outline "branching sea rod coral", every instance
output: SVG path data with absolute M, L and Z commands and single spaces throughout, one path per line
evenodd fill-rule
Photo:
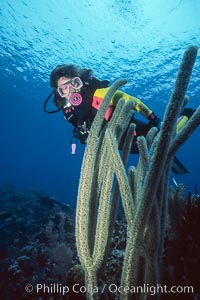
M 84 156 L 81 174 L 78 197 L 76 220 L 76 231 L 78 254 L 85 273 L 85 282 L 92 286 L 97 286 L 97 272 L 101 266 L 105 253 L 107 242 L 111 205 L 110 200 L 113 180 L 114 178 L 114 169 L 107 150 L 107 145 L 104 139 L 104 133 L 99 134 L 107 106 L 108 106 L 112 97 L 119 86 L 126 82 L 122 80 L 113 85 L 110 89 L 109 92 L 104 100 L 104 105 L 99 111 L 91 129 L 88 144 Z M 125 121 L 127 114 L 127 110 L 131 112 L 129 117 L 130 119 L 132 113 L 130 109 L 133 105 L 132 101 L 123 106 L 123 110 L 117 108 L 114 113 L 113 118 L 120 119 L 125 126 L 117 126 L 117 123 L 110 122 L 109 126 L 116 136 L 121 136 L 128 125 Z M 99 205 L 97 219 L 94 217 L 96 210 L 92 210 Z M 93 299 L 93 294 L 89 293 L 88 298 Z M 94 220 L 95 222 L 96 220 L 95 229 L 93 229 Z M 119 104 L 119 108 L 123 101 Z M 90 234 L 95 232 L 93 236 Z M 102 177 L 102 171 L 104 175 Z M 95 195 L 99 197 L 94 197 Z
M 156 130 L 152 129 L 146 138 L 138 138 L 138 144 L 140 155 L 137 167 L 130 167 L 127 176 L 125 168 L 118 150 L 118 145 L 122 136 L 128 125 L 132 112 L 127 116 L 127 111 L 131 109 L 133 104 L 120 101 L 106 130 L 100 132 L 106 109 L 116 89 L 126 81 L 117 81 L 110 89 L 104 100 L 103 104 L 96 117 L 91 130 L 83 161 L 80 180 L 76 216 L 76 234 L 78 254 L 85 273 L 85 284 L 94 288 L 98 286 L 97 273 L 103 262 L 112 228 L 111 220 L 115 215 L 112 202 L 114 198 L 112 197 L 114 176 L 116 173 L 127 223 L 127 242 L 121 279 L 121 286 L 128 287 L 139 284 L 148 284 L 155 285 L 160 282 L 160 270 L 165 234 L 166 220 L 168 205 L 168 180 L 174 155 L 184 142 L 192 133 L 200 123 L 200 108 L 198 108 L 183 130 L 175 136 L 176 123 L 184 103 L 184 98 L 197 54 L 197 47 L 191 46 L 186 50 L 177 76 L 176 83 L 166 110 L 161 130 L 156 135 Z M 88 300 L 98 298 L 98 293 L 92 293 L 92 288 L 87 295 Z M 131 293 L 121 293 L 121 300 L 133 299 Z M 141 295 L 135 295 L 135 299 L 139 299 Z M 128 141 L 130 147 L 131 139 Z

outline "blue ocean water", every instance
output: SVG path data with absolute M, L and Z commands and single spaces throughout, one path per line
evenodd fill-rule
M 64 63 L 74 63 L 84 67 L 93 69 L 95 77 L 112 81 L 123 77 L 128 79 L 128 83 L 123 89 L 127 92 L 139 98 L 151 108 L 161 119 L 173 88 L 179 66 L 184 52 L 189 45 L 200 46 L 200 0 L 134 0 L 125 1 L 113 0 L 82 0 L 77 3 L 72 0 L 14 1 L 2 0 L 0 6 L 0 72 L 1 93 L 0 126 L 0 185 L 9 184 L 30 189 L 36 189 L 53 196 L 65 202 L 75 205 L 79 178 L 84 146 L 79 144 L 76 156 L 71 155 L 70 142 L 72 134 L 72 127 L 64 119 L 61 113 L 48 115 L 43 112 L 43 103 L 50 92 L 49 79 L 50 72 L 56 65 Z M 184 183 L 187 189 L 194 189 L 195 184 L 200 187 L 199 171 L 200 167 L 199 153 L 200 149 L 199 127 L 178 153 L 178 157 L 190 171 L 187 175 L 174 177 L 178 183 Z M 194 108 L 200 104 L 200 79 L 199 75 L 200 61 L 200 55 L 198 54 L 188 90 L 190 101 L 188 106 Z M 132 155 L 129 164 L 136 164 L 137 158 Z

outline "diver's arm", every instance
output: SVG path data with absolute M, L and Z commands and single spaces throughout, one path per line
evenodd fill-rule
M 127 101 L 132 100 L 134 101 L 134 110 L 138 112 L 150 121 L 150 126 L 154 126 L 159 127 L 160 121 L 160 119 L 155 115 L 153 111 L 149 108 L 141 101 L 137 98 L 127 94 L 119 90 L 117 90 L 114 95 L 111 101 L 110 105 L 112 105 L 116 106 L 120 98 L 124 98 L 126 102 Z M 109 89 L 110 88 L 104 88 L 100 89 L 97 89 L 94 94 L 92 106 L 98 110 L 100 108 L 102 101 L 104 98 Z
M 116 105 L 119 99 L 122 98 L 126 101 L 133 100 L 134 104 L 134 110 L 138 112 L 144 116 L 146 118 L 148 118 L 153 112 L 150 108 L 145 105 L 142 101 L 135 97 L 121 91 L 117 90 L 112 100 L 112 102 L 115 106 Z
M 117 90 L 111 102 L 115 105 L 116 105 L 119 99 L 122 98 L 126 101 L 133 100 L 134 104 L 134 110 L 141 114 L 142 115 L 149 120 L 149 125 L 152 126 L 159 127 L 161 121 L 149 107 L 145 105 L 142 101 L 135 97 L 121 91 Z
M 135 110 L 141 114 L 146 118 L 150 118 L 148 117 L 154 112 L 148 108 L 144 103 L 137 98 L 127 94 L 119 90 L 117 90 L 114 95 L 111 101 L 111 104 L 115 106 L 116 106 L 120 98 L 124 98 L 126 102 L 127 101 L 132 100 L 134 101 L 134 110 Z M 96 104 L 96 108 L 99 109 L 101 105 L 101 102 L 105 96 L 109 89 L 110 88 L 105 88 L 101 89 L 97 89 L 94 94 L 93 101 L 93 106 L 95 107 L 94 99 L 98 103 Z M 99 108 L 98 106 L 99 103 Z
M 82 144 L 86 144 L 87 142 L 88 135 L 89 133 L 89 128 L 88 130 L 86 122 L 78 121 L 77 117 L 76 116 L 73 112 L 73 111 L 69 109 L 67 110 L 63 110 L 64 118 L 70 123 L 74 126 L 73 137 L 74 137 L 79 140 Z

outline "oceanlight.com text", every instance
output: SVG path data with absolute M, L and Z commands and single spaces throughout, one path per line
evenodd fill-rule
M 149 294 L 153 296 L 156 294 L 190 294 L 194 293 L 194 288 L 191 286 L 173 286 L 169 287 L 166 285 L 159 285 L 161 284 L 154 285 L 144 284 L 141 286 L 133 286 L 127 287 L 129 286 L 124 287 L 122 286 L 118 286 L 115 284 L 110 284 L 109 287 L 109 291 L 110 293 L 129 294 Z

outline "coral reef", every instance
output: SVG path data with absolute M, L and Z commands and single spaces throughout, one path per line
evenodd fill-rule
M 18 191 L 10 187 L 1 187 L 0 192 L 0 203 L 1 207 L 0 218 L 0 238 L 1 244 L 0 253 L 1 257 L 0 270 L 1 281 L 0 284 L 0 299 L 30 299 L 38 299 L 39 294 L 30 293 L 29 298 L 25 288 L 26 284 L 32 284 L 33 286 L 38 283 L 43 283 L 47 284 L 56 283 L 66 284 L 68 270 L 76 259 L 75 249 L 74 226 L 74 211 L 71 207 L 60 202 L 55 199 L 37 192 Z
M 133 299 L 132 295 L 129 289 L 133 286 L 144 284 L 155 286 L 161 283 L 161 267 L 165 240 L 168 205 L 168 181 L 173 159 L 177 151 L 200 123 L 200 108 L 198 108 L 184 128 L 176 135 L 176 128 L 177 120 L 185 103 L 185 95 L 197 53 L 197 47 L 190 46 L 185 52 L 170 100 L 166 110 L 161 130 L 156 134 L 155 128 L 151 130 L 146 138 L 142 137 L 138 138 L 138 144 L 140 156 L 137 168 L 131 166 L 128 177 L 118 149 L 119 142 L 129 123 L 133 105 L 130 100 L 125 105 L 123 100 L 120 101 L 106 130 L 101 131 L 105 111 L 113 95 L 120 85 L 125 83 L 125 80 L 118 81 L 111 87 L 93 123 L 83 161 L 80 180 L 76 218 L 76 239 L 79 258 L 85 273 L 85 284 L 92 288 L 87 293 L 87 299 L 98 299 L 98 278 L 106 255 L 112 228 L 111 221 L 117 215 L 112 205 L 112 196 L 114 176 L 116 174 L 127 224 L 127 239 L 120 285 L 126 289 L 120 293 L 120 299 Z M 147 293 L 135 295 L 135 299 L 147 299 L 153 296 Z M 154 298 L 159 299 L 161 293 L 155 293 Z M 130 139 L 128 145 L 132 144 Z
M 79 262 L 76 252 L 74 230 L 75 211 L 71 207 L 40 193 L 31 191 L 18 191 L 14 188 L 6 187 L 0 189 L 0 203 L 1 207 L 0 222 L 0 295 L 1 300 L 27 299 L 36 300 L 65 300 L 86 299 L 86 293 L 73 293 L 73 285 L 85 286 L 83 270 Z M 198 195 L 191 195 L 186 199 L 181 196 L 182 202 L 173 200 L 178 196 L 173 192 L 170 198 L 169 214 L 162 266 L 162 284 L 181 286 L 187 285 L 194 287 L 194 294 L 176 295 L 176 299 L 193 300 L 200 298 L 199 280 L 200 258 L 200 240 L 198 232 L 200 225 L 200 199 Z M 120 204 L 114 226 L 109 251 L 105 265 L 99 276 L 99 287 L 106 285 L 105 291 L 101 294 L 100 299 L 119 300 L 119 293 L 115 292 L 111 293 L 107 288 L 115 284 L 119 287 L 126 244 L 127 221 Z M 24 290 L 27 283 L 43 283 L 47 285 L 57 283 L 69 286 L 69 292 L 64 296 L 60 293 L 47 293 L 41 292 L 37 294 L 33 292 L 29 293 Z M 161 299 L 175 299 L 173 295 L 163 295 Z M 62 219 L 65 213 L 65 225 Z M 181 186 L 178 193 L 181 193 Z
M 200 280 L 199 276 L 200 260 L 200 254 L 199 250 L 200 244 L 200 237 L 198 231 L 200 223 L 200 196 L 195 194 L 193 195 L 189 194 L 187 198 L 182 198 L 182 202 L 177 206 L 177 203 L 173 202 L 172 207 L 179 208 L 175 218 L 169 225 L 167 228 L 167 233 L 165 243 L 164 259 L 162 267 L 163 269 L 163 276 L 162 281 L 169 286 L 192 286 L 194 290 L 194 293 L 176 295 L 176 299 L 186 299 L 184 300 L 200 299 Z M 175 299 L 173 295 L 163 295 L 162 299 Z M 172 217 L 169 209 L 169 216 L 174 218 L 175 214 Z

